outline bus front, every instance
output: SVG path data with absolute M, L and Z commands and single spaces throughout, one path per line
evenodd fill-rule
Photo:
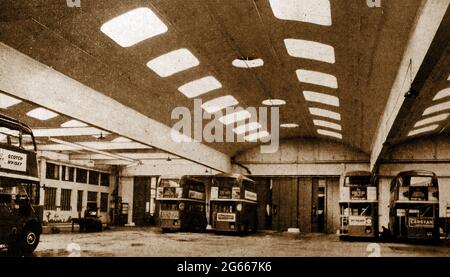
M 377 189 L 376 180 L 370 172 L 360 171 L 356 171 L 346 173 L 343 186 L 341 187 L 340 202 L 341 224 L 340 237 L 375 237 L 377 234 L 377 222 L 378 212 Z
M 221 176 L 213 178 L 213 183 L 211 189 L 211 212 L 214 230 L 220 232 L 238 232 L 255 231 L 257 226 L 256 225 L 257 194 L 254 190 L 245 185 L 246 181 L 243 181 L 236 177 Z
M 163 231 L 170 230 L 197 230 L 202 231 L 206 230 L 207 225 L 206 212 L 206 202 L 205 187 L 204 183 L 188 176 L 184 176 L 176 179 L 172 178 L 161 178 L 157 190 L 157 200 L 159 204 L 159 223 Z
M 184 210 L 184 204 L 181 200 L 183 192 L 183 189 L 180 185 L 180 178 L 170 178 L 172 179 L 165 178 L 161 178 L 158 183 L 156 199 L 159 204 L 159 223 L 160 227 L 163 231 L 168 230 L 180 229 L 182 225 L 181 224 L 181 211 Z
M 43 210 L 39 203 L 40 180 L 38 176 L 38 166 L 37 162 L 35 141 L 30 128 L 24 124 L 14 119 L 0 115 L 0 220 L 2 223 L 0 226 L 0 244 L 6 245 L 9 251 L 20 254 L 28 254 L 34 251 L 38 244 L 40 235 L 42 232 L 42 214 Z

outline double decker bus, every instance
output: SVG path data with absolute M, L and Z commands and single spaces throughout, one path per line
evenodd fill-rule
M 197 230 L 202 231 L 206 230 L 207 225 L 206 212 L 206 201 L 205 186 L 204 182 L 188 176 L 183 176 L 179 178 L 161 178 L 158 183 L 156 198 L 159 212 L 159 225 L 163 232 L 171 230 Z
M 0 244 L 7 247 L 9 252 L 14 254 L 25 255 L 30 254 L 37 248 L 42 230 L 43 207 L 39 205 L 40 180 L 38 177 L 38 167 L 36 153 L 36 146 L 32 131 L 28 126 L 12 118 L 0 114 Z
M 373 238 L 377 236 L 378 232 L 378 212 L 377 181 L 376 177 L 369 172 L 365 171 L 353 171 L 345 173 L 344 183 L 341 189 L 339 206 L 340 205 L 341 224 L 340 237 L 341 239 L 350 238 Z
M 390 212 L 389 229 L 394 238 L 409 239 L 416 239 L 420 240 L 427 239 L 435 240 L 439 239 L 439 194 L 438 179 L 435 173 L 428 171 L 418 170 L 416 171 L 405 171 L 398 173 L 396 177 L 392 180 L 390 190 Z
M 243 232 L 256 231 L 257 227 L 257 200 L 256 185 L 254 181 L 242 175 L 234 174 L 219 174 L 212 177 L 210 207 L 212 227 L 216 232 Z

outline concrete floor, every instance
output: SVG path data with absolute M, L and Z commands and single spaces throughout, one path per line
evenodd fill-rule
M 296 234 L 269 232 L 264 232 L 243 236 L 229 236 L 210 233 L 162 233 L 156 228 L 135 228 L 115 229 L 99 233 L 73 233 L 43 234 L 39 245 L 34 254 L 36 256 L 67 256 L 71 255 L 78 256 L 131 256 L 164 257 L 175 256 L 184 257 L 188 256 L 263 257 L 285 257 L 289 256 L 300 257 L 311 256 L 315 257 L 336 256 L 362 257 L 371 255 L 367 248 L 377 249 L 380 256 L 450 256 L 450 243 L 442 243 L 438 245 L 425 245 L 398 243 L 379 243 L 375 246 L 369 242 L 352 242 L 340 241 L 336 235 L 314 234 Z M 80 252 L 76 250 L 78 244 Z

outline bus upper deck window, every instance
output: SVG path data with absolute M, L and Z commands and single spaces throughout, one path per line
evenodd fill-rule
M 21 132 L 20 132 L 17 130 L 12 130 L 8 128 L 4 127 L 0 127 L 0 142 L 7 144 L 12 146 L 21 147 Z
M 23 135 L 22 133 L 21 146 L 22 148 L 26 150 L 32 150 L 34 149 L 34 145 L 32 136 L 30 134 L 24 133 Z
M 7 144 L 8 142 L 8 138 L 6 134 L 0 133 L 0 143 Z
M 432 186 L 432 178 L 430 177 L 424 176 L 426 177 L 418 176 L 411 176 L 410 181 L 410 185 L 413 186 Z

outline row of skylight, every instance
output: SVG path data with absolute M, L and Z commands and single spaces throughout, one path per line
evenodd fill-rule
M 270 4 L 275 17 L 284 20 L 297 21 L 325 26 L 332 26 L 331 9 L 331 5 L 329 0 L 270 0 Z M 318 104 L 336 108 L 340 107 L 340 102 L 338 96 L 311 90 L 305 90 L 303 93 L 304 99 L 310 104 L 309 111 L 311 115 L 317 118 L 313 120 L 313 124 L 317 127 L 317 133 L 321 135 L 342 139 L 342 128 L 340 124 L 334 121 L 341 121 L 341 117 L 340 113 L 321 107 L 315 106 Z M 334 47 L 320 42 L 300 39 L 286 38 L 284 42 L 287 52 L 292 57 L 305 59 L 332 64 L 336 63 Z M 334 89 L 338 89 L 338 82 L 336 77 L 330 74 L 321 72 L 303 69 L 299 69 L 295 71 L 299 82 Z M 289 123 L 280 125 L 286 128 L 299 126 L 295 124 Z
M 416 122 L 412 130 L 408 134 L 408 136 L 414 136 L 419 134 L 431 132 L 436 130 L 440 127 L 442 122 L 446 121 L 450 116 L 450 88 L 447 88 L 440 91 L 434 96 L 433 101 L 434 102 L 445 100 L 445 101 L 433 105 L 425 109 L 422 115 L 424 118 Z M 450 75 L 448 79 L 450 81 Z
M 51 136 L 55 135 L 60 136 L 69 136 L 84 135 L 99 132 L 100 134 L 93 135 L 94 137 L 98 137 L 110 134 L 110 133 L 88 126 L 87 124 L 74 119 L 72 119 L 65 122 L 60 125 L 61 129 L 36 129 L 36 135 L 43 136 L 44 133 L 47 136 Z M 54 112 L 44 108 L 38 107 L 27 112 L 26 115 L 32 118 L 43 121 L 49 120 L 54 118 L 58 116 L 58 114 Z M 7 109 L 22 102 L 23 101 L 18 99 L 2 93 L 0 93 L 0 109 Z M 118 137 L 111 141 L 114 142 L 131 142 L 131 140 L 127 138 L 122 137 Z M 77 128 L 84 128 L 83 130 L 73 131 Z
M 123 47 L 129 47 L 148 39 L 167 32 L 168 28 L 160 18 L 150 9 L 145 7 L 142 7 L 131 10 L 108 21 L 101 26 L 100 30 L 118 44 Z M 187 48 L 180 48 L 161 55 L 147 62 L 147 66 L 159 76 L 163 78 L 168 77 L 180 72 L 190 69 L 199 65 L 200 61 Z M 205 76 L 184 84 L 178 87 L 178 91 L 189 98 L 196 98 L 215 90 L 222 88 L 222 84 L 213 76 Z M 208 113 L 212 114 L 226 108 L 238 105 L 238 101 L 231 95 L 224 95 L 203 103 L 201 107 Z M 246 120 L 252 116 L 246 111 L 241 111 L 223 116 L 219 119 L 220 123 L 227 125 Z M 267 132 L 257 131 L 262 127 L 251 123 L 234 129 L 237 134 L 244 132 L 256 131 L 256 134 L 250 134 L 244 138 L 250 141 L 261 136 L 265 136 Z M 232 62 L 233 66 L 241 68 L 249 68 L 262 66 L 264 63 L 262 59 L 237 59 Z

